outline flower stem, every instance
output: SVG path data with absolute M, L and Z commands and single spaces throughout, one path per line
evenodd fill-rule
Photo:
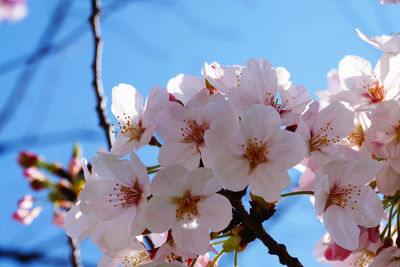
M 312 191 L 295 191 L 297 192 L 292 192 L 280 195 L 282 196 L 280 197 L 284 197 L 296 195 L 314 195 L 314 192 Z
M 393 218 L 393 212 L 394 206 L 393 203 L 390 209 L 388 221 L 388 237 L 391 237 L 391 222 Z
M 193 259 L 192 264 L 191 262 L 190 267 L 194 267 L 196 262 L 197 262 L 198 256 L 197 257 Z
M 210 243 L 211 246 L 212 244 L 212 246 L 224 243 L 226 240 L 221 240 L 223 241 L 218 241 Z
M 227 233 L 226 233 L 222 235 L 220 235 L 212 239 L 217 239 L 227 237 L 229 237 L 233 235 L 229 232 Z
M 156 165 L 147 167 L 146 168 L 148 171 L 159 168 L 162 166 L 160 165 Z
M 234 267 L 238 267 L 237 259 L 238 257 L 238 251 L 236 248 L 234 256 Z
M 221 251 L 213 260 L 210 264 L 209 267 L 213 267 L 214 265 L 222 255 L 222 254 L 226 251 L 222 250 Z

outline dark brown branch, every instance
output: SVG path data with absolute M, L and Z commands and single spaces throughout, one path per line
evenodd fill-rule
M 82 263 L 81 262 L 80 252 L 78 244 L 74 239 L 68 236 L 68 242 L 71 249 L 70 260 L 73 267 L 83 267 Z
M 269 249 L 268 253 L 272 255 L 278 255 L 280 263 L 286 265 L 290 267 L 298 267 L 303 266 L 297 258 L 293 257 L 288 253 L 285 245 L 277 243 L 265 230 L 262 225 L 262 223 L 251 217 L 244 208 L 240 198 L 236 198 L 232 192 L 223 189 L 218 192 L 228 198 L 243 224 L 249 229 L 250 229 L 257 238 L 262 241 L 264 245 Z
M 92 84 L 96 94 L 97 105 L 96 108 L 99 120 L 99 124 L 104 130 L 109 148 L 111 148 L 111 129 L 109 121 L 107 117 L 106 108 L 106 99 L 104 95 L 102 79 L 102 54 L 103 42 L 101 36 L 100 24 L 101 6 L 101 0 L 92 0 L 92 6 L 90 19 L 90 23 L 94 40 L 94 58 L 92 66 L 93 78 Z

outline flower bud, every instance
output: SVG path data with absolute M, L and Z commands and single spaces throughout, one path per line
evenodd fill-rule
M 39 157 L 35 154 L 29 151 L 24 151 L 19 153 L 18 160 L 19 164 L 24 168 L 28 168 L 34 166 L 39 161 Z

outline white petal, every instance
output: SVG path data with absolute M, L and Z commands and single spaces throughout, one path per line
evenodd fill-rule
M 132 139 L 130 136 L 122 134 L 119 134 L 117 138 L 112 145 L 111 150 L 111 154 L 112 154 L 118 157 L 122 157 L 128 154 L 133 151 L 133 150 L 137 145 L 137 141 Z
M 197 147 L 196 143 L 186 143 L 176 142 L 170 141 L 172 142 L 165 142 L 160 149 L 158 160 L 162 166 L 167 166 L 175 164 L 180 164 L 189 170 L 192 170 L 198 167 L 200 163 L 200 154 Z
M 136 118 L 140 114 L 142 113 L 142 109 L 143 99 L 142 95 L 132 86 L 127 84 L 120 84 L 112 89 L 112 102 L 111 109 L 113 113 L 116 117 L 119 116 L 129 115 L 132 119 Z
M 240 155 L 230 154 L 223 154 L 218 157 L 215 161 L 213 168 L 214 175 L 219 182 L 228 189 L 234 191 L 239 191 L 244 189 L 249 183 L 249 163 L 244 157 Z
M 171 165 L 164 168 L 157 172 L 151 183 L 151 193 L 155 195 L 159 194 L 163 194 L 171 196 L 180 196 L 183 192 L 186 185 L 187 180 L 188 170 L 181 165 Z
M 211 197 L 209 197 L 202 201 L 198 203 L 199 215 L 199 220 L 203 223 L 208 225 L 208 228 L 215 232 L 221 231 L 226 228 L 229 224 L 232 218 L 232 206 L 227 198 L 218 194 L 216 194 Z
M 254 170 L 250 179 L 251 192 L 256 195 L 261 196 L 265 201 L 269 202 L 273 202 L 278 201 L 281 197 L 280 195 L 283 189 L 289 187 L 290 183 L 290 178 L 287 172 L 286 168 L 275 162 L 270 161 L 268 162 L 259 164 Z
M 139 158 L 135 153 L 131 153 L 131 163 L 133 166 L 140 185 L 143 186 L 148 186 L 150 185 L 148 173 L 146 168 Z
M 261 141 L 265 141 L 272 135 L 280 129 L 280 125 L 281 121 L 278 112 L 274 108 L 260 104 L 256 104 L 247 110 L 240 122 L 240 127 L 242 132 L 246 139 L 248 138 L 252 139 L 256 137 Z
M 149 201 L 146 210 L 145 214 L 146 212 L 147 228 L 151 231 L 157 233 L 162 233 L 170 229 L 175 221 L 176 217 L 176 206 L 171 204 L 171 198 L 164 196 L 153 196 Z
M 354 217 L 354 219 L 357 224 L 368 228 L 377 226 L 379 224 L 384 212 L 383 209 L 383 205 L 377 194 L 368 186 L 362 186 L 361 193 L 358 199 L 358 205 L 353 209 L 349 209 L 349 214 Z
M 187 187 L 190 188 L 192 194 L 195 195 L 208 195 L 213 194 L 220 190 L 222 188 L 214 177 L 214 175 L 211 169 L 205 168 L 197 168 L 189 173 L 188 176 Z
M 179 74 L 179 75 L 174 78 L 173 78 L 168 82 L 167 87 L 168 92 L 175 96 L 178 100 L 182 101 L 182 103 L 186 105 L 187 102 L 202 89 L 205 88 L 205 80 L 201 78 L 193 76 L 181 74 Z
M 371 64 L 366 60 L 360 57 L 356 56 L 347 56 L 341 60 L 339 64 L 338 70 L 340 78 L 344 81 L 345 85 L 352 91 L 361 91 L 364 84 L 364 80 L 368 82 L 372 81 L 374 74 Z
M 203 225 L 201 225 L 195 220 L 190 223 L 179 223 L 174 225 L 172 229 L 172 235 L 177 247 L 186 252 L 201 255 L 207 252 L 210 240 L 209 233 L 208 229 Z
M 331 236 L 334 241 L 340 246 L 344 248 L 349 250 L 353 250 L 358 247 L 359 239 L 359 235 L 360 231 L 357 225 L 341 207 L 335 205 L 331 205 L 325 212 L 323 216 L 324 223 L 327 230 Z
M 120 250 L 127 246 L 133 237 L 134 237 L 131 232 L 133 220 L 134 220 L 136 212 L 136 208 L 132 207 L 131 208 L 125 209 L 123 213 L 115 219 L 108 221 L 104 223 L 104 235 L 107 245 L 112 248 L 116 250 Z
M 397 172 L 393 170 L 387 162 L 383 162 L 381 170 L 377 173 L 376 180 L 379 191 L 381 193 L 388 196 L 393 196 L 400 188 L 400 173 Z
M 279 130 L 277 134 L 271 136 L 269 143 L 272 145 L 268 147 L 269 152 L 268 155 L 268 159 L 278 162 L 283 166 L 287 168 L 291 168 L 298 163 L 305 157 L 306 153 L 306 149 L 304 140 L 299 134 L 291 132 L 284 130 Z

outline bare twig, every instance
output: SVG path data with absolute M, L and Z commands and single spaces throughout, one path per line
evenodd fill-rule
M 112 135 L 109 120 L 107 117 L 106 109 L 106 99 L 104 95 L 102 79 L 102 54 L 103 42 L 101 36 L 100 24 L 101 6 L 101 0 L 91 0 L 92 6 L 91 11 L 90 22 L 91 28 L 94 41 L 94 58 L 92 66 L 93 78 L 92 84 L 96 94 L 97 105 L 96 108 L 99 120 L 99 124 L 104 130 L 109 148 L 111 148 L 111 137 Z
M 78 243 L 72 238 L 68 236 L 68 242 L 71 249 L 70 259 L 73 266 L 74 267 L 83 267 L 82 263 L 81 262 L 80 251 L 78 245 Z
M 269 249 L 268 253 L 272 255 L 278 255 L 280 263 L 286 265 L 290 267 L 298 267 L 303 266 L 297 258 L 291 256 L 287 251 L 286 246 L 282 244 L 278 244 L 263 228 L 262 223 L 256 220 L 249 215 L 243 206 L 241 199 L 237 198 L 230 192 L 223 189 L 218 192 L 226 197 L 227 197 L 236 211 L 242 223 L 249 229 L 250 229 L 257 238 L 262 241 L 264 245 Z

